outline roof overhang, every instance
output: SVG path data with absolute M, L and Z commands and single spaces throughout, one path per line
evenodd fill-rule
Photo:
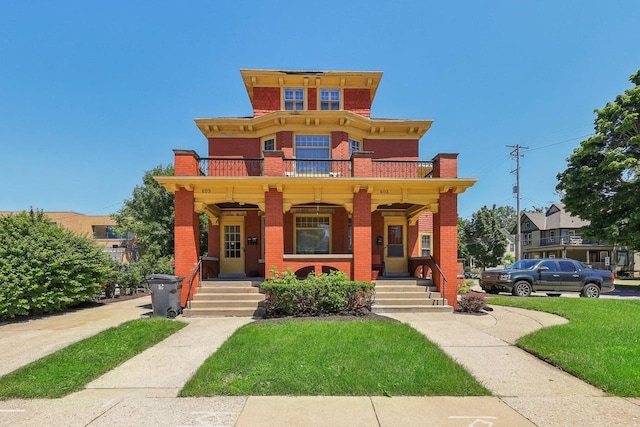
M 349 111 L 305 110 L 307 111 L 276 111 L 252 118 L 221 118 L 195 119 L 196 124 L 205 137 L 209 138 L 222 137 L 263 137 L 279 131 L 310 132 L 328 132 L 343 130 L 356 137 L 363 138 L 394 139 L 419 139 L 428 131 L 432 124 L 433 120 L 379 119 L 367 118 Z
M 241 69 L 240 71 L 248 94 L 253 104 L 253 87 L 305 87 L 344 88 L 354 88 L 369 89 L 372 103 L 383 73 L 376 71 L 305 71 L 283 70 L 269 70 Z

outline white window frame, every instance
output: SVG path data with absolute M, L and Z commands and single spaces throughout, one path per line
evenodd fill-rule
M 349 158 L 351 158 L 351 157 L 354 152 L 358 152 L 362 151 L 362 143 L 361 141 L 349 138 L 348 140 L 349 148 Z M 356 148 L 357 145 L 357 150 Z
M 527 246 L 531 246 L 532 244 L 532 233 L 524 233 L 523 236 L 523 245 Z
M 327 111 L 332 110 L 334 111 L 342 109 L 342 90 L 335 88 L 321 88 L 319 92 L 318 99 L 319 104 L 317 109 Z M 328 108 L 322 108 L 326 106 Z
M 433 240 L 432 233 L 421 232 L 419 233 L 420 251 L 420 255 L 421 257 L 428 256 L 430 257 L 432 252 L 433 252 Z M 428 238 L 429 247 L 425 249 L 424 240 L 423 240 L 425 237 Z M 425 250 L 429 250 L 427 255 L 424 254 Z
M 283 110 L 292 111 L 300 111 L 306 109 L 306 99 L 305 92 L 304 88 L 285 87 L 287 88 L 283 88 L 282 94 L 283 98 Z M 296 95 L 301 93 L 301 100 Z M 287 108 L 290 106 L 292 108 Z
M 263 156 L 264 151 L 269 151 L 276 150 L 276 140 L 275 136 L 269 136 L 261 139 L 261 153 Z M 273 148 L 271 148 L 267 149 L 266 144 L 271 141 L 273 142 Z
M 322 230 L 321 227 L 314 228 L 308 227 L 298 227 L 298 219 L 303 217 L 310 218 L 328 218 L 328 243 L 327 254 L 331 254 L 332 242 L 332 214 L 295 214 L 293 222 L 294 230 L 293 234 L 294 240 L 294 254 L 300 254 L 298 251 L 298 229 L 318 229 Z M 304 253 L 310 255 L 325 254 L 323 253 L 318 253 L 314 254 Z

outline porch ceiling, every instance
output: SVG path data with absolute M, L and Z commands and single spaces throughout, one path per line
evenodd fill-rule
M 204 211 L 215 217 L 216 213 L 207 207 L 222 203 L 235 203 L 257 205 L 261 211 L 265 211 L 265 193 L 274 188 L 283 194 L 283 209 L 285 213 L 294 205 L 309 203 L 326 203 L 344 206 L 349 213 L 353 212 L 353 195 L 361 191 L 366 191 L 371 194 L 371 212 L 375 211 L 379 206 L 400 203 L 414 205 L 406 211 L 411 219 L 426 211 L 437 212 L 440 194 L 451 191 L 459 195 L 475 183 L 477 179 L 455 178 L 404 179 L 355 178 L 329 177 L 325 178 L 259 177 L 157 176 L 155 178 L 164 188 L 173 193 L 183 189 L 194 192 L 195 211 Z

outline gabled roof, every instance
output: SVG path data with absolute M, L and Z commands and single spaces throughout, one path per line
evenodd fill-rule
M 578 229 L 589 225 L 591 223 L 576 216 L 571 215 L 565 211 L 565 205 L 561 203 L 554 203 L 544 213 L 540 212 L 522 212 L 521 221 L 526 218 L 532 222 L 538 230 L 571 229 Z

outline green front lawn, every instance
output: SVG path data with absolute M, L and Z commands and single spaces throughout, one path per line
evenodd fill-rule
M 0 378 L 0 399 L 15 398 L 58 398 L 81 389 L 87 384 L 125 361 L 166 338 L 187 324 L 154 317 L 130 321 L 73 344 L 8 374 Z
M 319 320 L 297 321 L 286 320 L 281 322 L 254 323 L 243 326 L 231 337 L 205 362 L 181 392 L 181 396 L 246 395 L 424 395 L 467 396 L 490 395 L 489 391 L 477 382 L 463 369 L 423 336 L 406 324 L 365 320 L 343 321 Z
M 501 296 L 489 298 L 489 304 L 518 307 L 548 312 L 562 316 L 570 320 L 568 324 L 546 328 L 533 333 L 519 339 L 517 344 L 526 350 L 560 367 L 564 370 L 611 394 L 629 397 L 640 397 L 640 301 L 632 300 L 557 298 L 536 297 L 522 298 Z

